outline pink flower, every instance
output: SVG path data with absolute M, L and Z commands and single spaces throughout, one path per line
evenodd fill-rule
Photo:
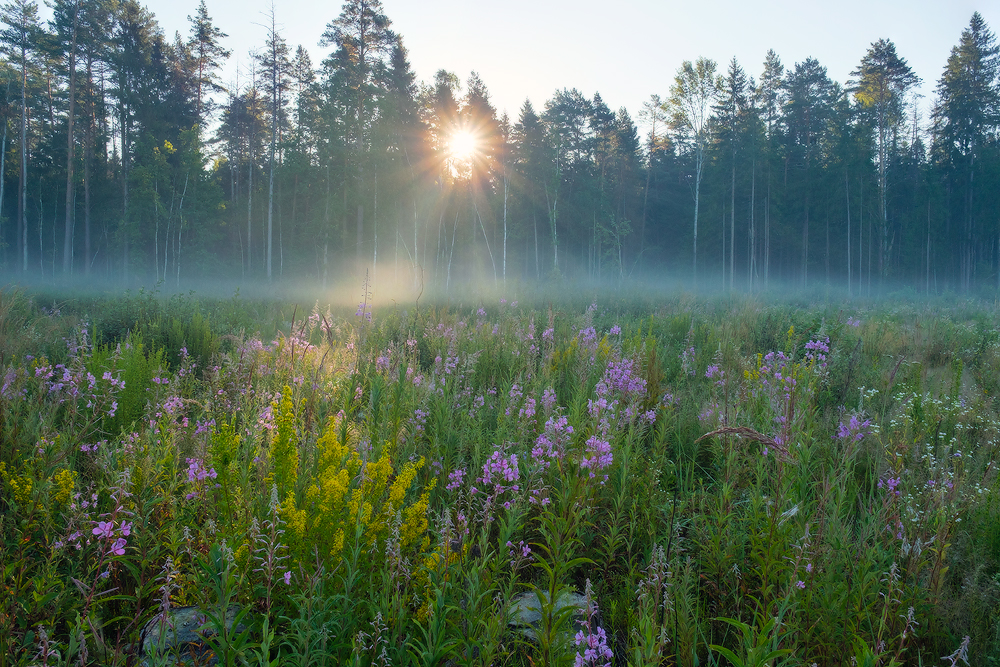
M 111 553 L 119 556 L 124 555 L 125 551 L 125 547 L 127 543 L 125 539 L 121 538 L 118 538 L 113 545 L 111 549 Z
M 112 537 L 114 527 L 113 522 L 98 522 L 96 527 L 93 529 L 92 533 L 97 536 L 109 539 Z

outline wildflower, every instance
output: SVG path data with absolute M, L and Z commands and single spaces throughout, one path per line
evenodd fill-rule
M 543 433 L 539 435 L 531 452 L 532 458 L 544 468 L 548 467 L 550 460 L 555 459 L 561 459 L 574 431 L 566 416 L 550 417 L 545 424 Z
M 97 522 L 97 526 L 92 531 L 93 535 L 109 539 L 113 536 L 113 531 L 114 527 L 113 522 Z
M 897 487 L 901 481 L 901 477 L 894 478 L 890 477 L 884 480 L 880 479 L 877 485 L 877 488 L 881 489 L 885 488 L 890 494 L 898 496 L 902 493 L 897 488 Z
M 682 351 L 682 352 L 679 356 L 682 366 L 682 370 L 686 375 L 695 376 L 695 371 L 694 363 L 695 359 L 695 348 L 692 346 Z
M 124 538 L 118 538 L 112 546 L 111 553 L 119 556 L 124 555 L 127 542 Z
M 515 545 L 511 541 L 507 541 L 506 545 L 509 553 L 511 567 L 516 570 L 522 563 L 533 560 L 531 547 L 522 541 Z
M 590 477 L 594 478 L 596 473 L 610 466 L 613 462 L 613 455 L 611 449 L 610 441 L 600 439 L 595 435 L 589 438 L 586 443 L 586 455 L 580 464 L 581 468 L 590 469 Z
M 852 412 L 846 424 L 843 420 L 839 423 L 837 434 L 837 438 L 843 440 L 852 440 L 857 443 L 872 432 L 872 424 L 870 419 L 863 419 L 863 413 Z
M 574 667 L 610 667 L 613 653 L 608 646 L 606 632 L 602 627 L 593 625 L 598 609 L 592 598 L 592 592 L 590 580 L 588 579 L 585 586 L 586 606 L 586 614 L 587 618 L 585 628 L 577 632 L 574 638 L 574 644 L 578 647 L 583 647 L 583 653 L 577 652 L 574 662 Z
M 555 391 L 552 387 L 548 387 L 543 391 L 542 400 L 543 407 L 546 412 L 549 413 L 555 408 L 557 401 L 557 397 Z
M 617 335 L 621 334 L 621 329 L 619 325 L 615 324 L 616 325 L 613 325 L 609 331 L 610 336 L 611 335 Z
M 292 573 L 291 571 L 286 571 L 283 576 L 284 582 L 286 585 L 290 585 L 291 581 Z
M 446 490 L 455 490 L 461 486 L 466 470 L 464 469 L 457 469 L 449 473 L 449 483 L 445 486 Z
M 796 587 L 800 589 L 804 589 L 805 585 L 804 581 L 800 580 L 799 580 L 795 583 Z
M 180 412 L 183 408 L 183 400 L 178 396 L 172 396 L 167 398 L 163 405 L 163 409 L 166 414 L 171 415 Z

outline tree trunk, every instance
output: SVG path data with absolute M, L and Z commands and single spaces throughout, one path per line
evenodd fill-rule
M 847 215 L 847 272 L 848 294 L 849 298 L 853 296 L 852 270 L 851 253 L 851 228 L 849 180 L 847 171 L 845 169 L 845 191 L 847 207 L 846 209 Z
M 451 243 L 450 251 L 448 255 L 446 281 L 446 291 L 447 293 L 450 289 L 451 270 L 457 230 L 457 225 L 459 218 L 460 212 L 457 211 L 455 221 L 453 228 L 453 233 Z
M 19 182 L 18 216 L 21 233 L 22 267 L 22 272 L 26 274 L 28 270 L 28 228 L 26 211 L 27 201 L 27 119 L 26 90 L 27 80 L 26 47 L 22 47 L 21 53 L 22 75 L 21 133 L 20 150 L 21 165 Z
M 270 167 L 268 201 L 267 236 L 266 271 L 268 281 L 272 280 L 272 255 L 273 233 L 273 198 L 274 188 L 276 136 L 277 121 L 276 118 L 272 121 L 272 134 L 270 152 Z
M 93 60 L 88 52 L 87 61 L 87 128 L 85 133 L 84 172 L 84 193 L 85 197 L 84 206 L 84 253 L 85 261 L 84 272 L 86 276 L 90 275 L 92 259 L 91 254 L 91 176 L 92 162 L 94 155 L 94 123 L 95 110 L 93 100 Z
M 735 195 L 736 173 L 736 154 L 734 150 L 731 177 L 731 198 L 730 225 L 729 272 L 729 290 L 732 291 L 734 286 L 734 254 L 735 246 L 734 242 L 735 238 Z
M 484 238 L 493 269 L 495 287 L 497 284 L 497 272 L 495 263 L 486 232 L 485 227 L 478 209 L 478 207 L 475 196 L 473 193 L 473 200 L 475 212 L 479 221 L 482 232 L 483 232 Z
M 247 258 L 246 269 L 248 278 L 252 273 L 252 211 L 253 189 L 253 155 L 251 149 L 248 164 L 248 204 L 247 227 Z M 253 139 L 251 135 L 251 147 Z
M 5 178 L 3 176 L 5 172 L 5 166 L 6 148 L 8 125 L 7 119 L 4 119 L 4 128 L 2 142 L 2 146 L 0 146 L 0 242 L 4 238 L 2 230 L 3 213 L 4 189 Z M 4 250 L 2 259 L 6 261 L 6 250 Z
M 503 248 L 502 271 L 503 282 L 506 284 L 507 245 L 508 230 L 507 225 L 508 201 L 509 180 L 507 176 L 506 160 L 503 165 L 503 186 L 504 190 L 503 207 Z
M 75 103 L 75 85 L 76 81 L 75 62 L 78 20 L 79 12 L 79 0 L 77 0 L 74 11 L 73 28 L 69 58 L 69 91 L 67 125 L 67 174 L 63 260 L 63 273 L 68 275 L 72 269 L 73 248 L 74 242 L 74 185 L 73 181 L 74 171 L 75 144 L 74 137 Z
M 700 145 L 695 148 L 696 158 L 695 197 L 695 204 L 693 230 L 693 248 L 692 281 L 693 289 L 697 291 L 697 248 L 698 224 L 700 197 L 700 184 L 702 173 L 704 158 L 704 148 Z

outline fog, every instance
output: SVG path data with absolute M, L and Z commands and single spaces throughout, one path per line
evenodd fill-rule
M 39 300 L 56 302 L 78 298 L 110 298 L 122 294 L 149 294 L 163 299 L 178 295 L 200 298 L 282 301 L 352 310 L 364 303 L 375 309 L 429 305 L 445 305 L 456 308 L 505 303 L 564 308 L 575 302 L 618 301 L 649 309 L 685 307 L 700 302 L 778 302 L 793 306 L 849 304 L 870 307 L 878 304 L 975 302 L 984 307 L 997 304 L 998 289 L 984 286 L 963 292 L 940 286 L 919 285 L 886 279 L 868 286 L 841 280 L 817 280 L 804 286 L 801 280 L 770 277 L 766 284 L 761 278 L 751 288 L 746 279 L 734 281 L 734 289 L 728 289 L 729 275 L 705 271 L 694 282 L 689 274 L 633 271 L 629 276 L 600 280 L 582 276 L 551 275 L 541 280 L 494 279 L 491 271 L 474 271 L 467 268 L 452 275 L 450 280 L 396 270 L 391 265 L 379 267 L 379 271 L 350 269 L 326 278 L 283 278 L 272 281 L 235 278 L 189 279 L 157 282 L 135 278 L 126 283 L 121 280 L 75 276 L 68 280 L 33 274 L 0 274 L 0 290 L 18 289 L 35 295 Z

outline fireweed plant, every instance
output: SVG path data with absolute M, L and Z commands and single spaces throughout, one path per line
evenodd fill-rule
M 225 664 L 368 665 L 683 665 L 708 664 L 868 665 L 991 664 L 1000 660 L 1000 521 L 996 460 L 1000 401 L 1000 317 L 991 303 L 796 306 L 781 302 L 604 296 L 546 302 L 478 296 L 469 307 L 445 302 L 374 309 L 367 283 L 358 310 L 272 301 L 167 299 L 147 293 L 115 299 L 63 300 L 0 290 L 0 666 L 173 664 L 186 649 L 164 644 L 142 655 L 143 628 L 167 627 L 180 606 L 199 608 L 203 648 Z M 526 598 L 538 614 L 533 621 L 512 617 L 513 603 Z

